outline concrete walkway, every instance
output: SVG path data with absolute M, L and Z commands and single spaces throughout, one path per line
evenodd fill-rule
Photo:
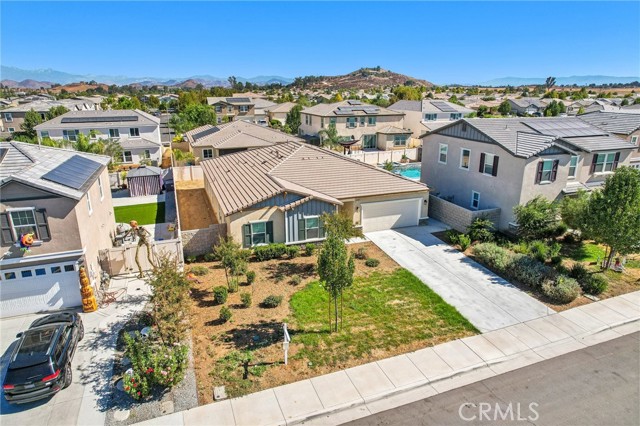
M 479 330 L 485 332 L 498 329 L 548 315 L 554 311 L 471 259 L 434 236 L 430 232 L 430 227 L 411 227 L 395 230 L 389 230 L 367 233 L 366 236 L 399 264 L 410 271 L 453 306 Z
M 145 426 L 156 425 L 190 426 L 203 425 L 287 425 L 299 423 L 325 425 L 336 425 L 400 406 L 479 381 L 606 341 L 640 331 L 640 291 L 572 309 L 483 334 L 449 342 L 433 347 L 259 392 L 242 397 L 214 403 L 140 423 Z

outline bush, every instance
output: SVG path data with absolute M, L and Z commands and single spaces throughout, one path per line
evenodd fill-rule
M 213 289 L 214 299 L 217 305 L 218 304 L 222 304 L 226 303 L 228 296 L 228 290 L 226 287 L 222 286 L 218 286 Z
M 518 232 L 524 239 L 529 240 L 541 239 L 549 236 L 558 227 L 558 208 L 556 204 L 548 200 L 541 195 L 539 195 L 523 205 L 515 206 L 513 210 L 519 227 Z
M 186 263 L 191 264 L 191 263 L 195 263 L 197 260 L 196 256 L 187 256 L 186 261 Z
M 301 283 L 302 279 L 300 276 L 301 275 L 293 275 L 291 278 L 290 283 L 293 285 L 298 285 Z
M 368 258 L 368 256 L 366 248 L 362 247 L 358 248 L 354 256 L 355 258 L 360 260 L 364 260 Z
M 219 260 L 215 254 L 213 253 L 206 253 L 203 257 L 204 261 L 207 262 L 211 262 Z
M 378 259 L 373 258 L 369 258 L 365 261 L 365 265 L 369 267 L 376 267 L 378 266 L 380 262 Z
M 482 262 L 498 273 L 505 273 L 511 262 L 512 255 L 505 249 L 496 245 L 495 243 L 481 243 L 473 247 L 473 254 Z
M 544 263 L 549 256 L 550 249 L 546 242 L 541 240 L 537 240 L 530 242 L 528 248 L 529 254 L 537 260 Z
M 282 243 L 276 243 L 263 246 L 255 247 L 253 252 L 255 257 L 259 261 L 263 261 L 281 258 L 287 253 L 287 246 Z
M 239 281 L 237 277 L 231 277 L 229 280 L 228 285 L 228 289 L 230 293 L 234 293 L 238 292 L 239 286 Z
M 221 321 L 226 323 L 227 322 L 231 319 L 232 315 L 232 312 L 227 306 L 223 306 L 220 311 L 219 317 Z
M 246 278 L 247 284 L 251 285 L 255 280 L 256 276 L 256 275 L 255 271 L 247 271 L 246 274 Z
M 244 292 L 246 293 L 241 293 L 240 297 L 241 299 L 242 305 L 244 308 L 248 308 L 251 306 L 252 302 L 252 297 L 250 293 L 248 293 Z
M 562 263 L 562 257 L 560 256 L 554 256 L 552 257 L 551 257 L 550 261 L 553 266 L 556 267 L 560 266 Z
M 486 218 L 481 217 L 475 219 L 467 229 L 467 233 L 471 241 L 490 242 L 494 240 L 494 225 L 490 220 Z
M 291 259 L 298 257 L 300 250 L 301 249 L 297 246 L 287 246 L 286 249 L 286 255 Z
M 461 235 L 459 232 L 452 229 L 450 229 L 446 231 L 446 233 L 447 237 L 451 245 L 457 245 L 459 242 L 459 236 Z
M 581 263 L 574 263 L 569 271 L 569 277 L 576 279 L 580 283 L 584 282 L 588 279 L 590 275 L 588 269 Z
M 600 275 L 590 275 L 583 281 L 579 281 L 580 284 L 584 292 L 592 295 L 596 295 L 600 294 L 605 291 L 608 287 L 608 281 L 604 276 Z
M 305 245 L 305 255 L 307 256 L 311 256 L 315 253 L 316 249 L 316 245 L 312 243 L 308 243 L 306 244 Z
M 262 304 L 263 307 L 268 308 L 274 308 L 278 307 L 281 303 L 283 299 L 283 296 L 268 295 L 263 301 Z
M 471 239 L 468 235 L 464 234 L 462 234 L 458 236 L 458 244 L 461 250 L 461 251 L 465 251 L 470 247 L 471 243 Z
M 568 232 L 570 233 L 565 234 L 563 238 L 563 242 L 567 244 L 574 244 L 581 240 L 577 234 L 573 232 Z
M 554 231 L 554 237 L 560 237 L 567 233 L 568 229 L 568 227 L 564 222 L 560 222 L 556 227 Z
M 207 274 L 208 274 L 209 270 L 207 267 L 198 265 L 200 266 L 194 266 L 189 269 L 189 273 L 190 272 L 197 276 L 203 276 Z
M 555 302 L 563 304 L 569 303 L 576 299 L 580 294 L 581 290 L 578 282 L 574 279 L 561 275 L 554 281 L 550 280 L 546 280 L 542 286 L 542 290 L 544 294 Z
M 553 268 L 547 266 L 533 258 L 525 255 L 517 255 L 513 257 L 509 267 L 509 276 L 530 287 L 537 288 L 541 286 L 545 280 L 555 278 L 556 273 Z

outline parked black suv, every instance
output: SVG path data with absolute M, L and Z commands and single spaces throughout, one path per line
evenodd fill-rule
M 5 399 L 12 404 L 26 403 L 49 397 L 71 384 L 72 378 L 71 362 L 78 343 L 83 338 L 84 329 L 80 316 L 76 313 L 63 312 L 45 316 L 33 322 L 28 330 L 20 333 L 16 336 L 19 340 L 11 356 L 6 376 L 3 385 Z

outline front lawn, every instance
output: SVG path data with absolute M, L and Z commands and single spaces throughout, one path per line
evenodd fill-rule
M 115 219 L 116 223 L 128 223 L 132 220 L 136 220 L 139 225 L 146 225 L 160 223 L 165 223 L 165 205 L 164 201 L 159 203 L 154 203 L 125 206 L 120 206 L 114 207 Z
M 605 256 L 605 247 L 591 242 L 585 242 L 581 241 L 574 244 L 563 244 L 561 255 L 574 261 L 587 262 L 594 262 L 596 263 L 603 260 Z

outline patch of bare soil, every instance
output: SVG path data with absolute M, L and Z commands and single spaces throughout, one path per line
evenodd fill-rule
M 218 223 L 204 189 L 204 188 L 183 189 L 176 184 L 176 190 L 180 224 L 180 229 L 185 231 L 189 230 L 206 228 L 210 225 Z M 186 181 L 189 183 L 194 181 Z M 183 182 L 179 182 L 181 185 Z

